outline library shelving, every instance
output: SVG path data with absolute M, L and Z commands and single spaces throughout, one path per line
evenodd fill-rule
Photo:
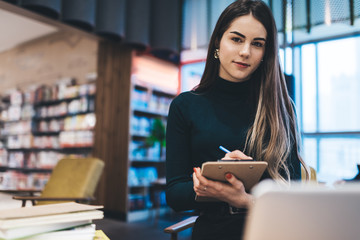
M 177 94 L 178 87 L 178 67 L 171 64 L 148 57 L 135 57 L 133 62 L 135 70 L 131 75 L 130 97 L 129 134 L 128 166 L 129 166 L 127 177 L 128 188 L 127 193 L 127 220 L 130 221 L 146 218 L 153 215 L 157 212 L 166 208 L 165 191 L 164 193 L 165 181 L 165 132 L 168 112 L 170 104 L 173 99 Z M 157 188 L 160 184 L 164 188 Z
M 52 86 L 43 86 L 24 91 L 14 90 L 10 93 L 10 100 L 7 109 L 3 109 L 1 115 L 2 122 L 1 135 L 3 142 L 3 151 L 6 151 L 6 156 L 0 163 L 0 176 L 2 180 L 0 183 L 0 189 L 42 189 L 49 177 L 52 169 L 60 159 L 66 155 L 81 156 L 87 156 L 91 155 L 93 144 L 93 131 L 96 121 L 95 112 L 95 84 L 91 83 L 78 85 L 72 81 L 70 84 L 61 82 Z
M 141 85 L 141 82 L 134 80 L 131 98 L 131 106 L 132 112 L 130 122 L 130 131 L 129 158 L 130 166 L 128 175 L 129 197 L 128 195 L 129 207 L 129 219 L 143 218 L 149 214 L 149 209 L 153 209 L 155 205 L 160 206 L 166 205 L 165 198 L 165 194 L 163 191 L 156 193 L 158 196 L 154 196 L 152 189 L 154 183 L 160 181 L 165 178 L 165 148 L 164 144 L 165 138 L 165 131 L 168 109 L 171 101 L 175 96 L 175 94 L 159 90 L 150 85 Z

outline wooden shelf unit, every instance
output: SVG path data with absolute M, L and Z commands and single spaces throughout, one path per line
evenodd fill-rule
M 148 135 L 148 131 L 133 131 L 132 126 L 134 116 L 146 118 L 160 118 L 166 121 L 168 109 L 159 110 L 154 107 L 149 107 L 149 101 L 153 95 L 170 98 L 166 107 L 176 95 L 178 90 L 178 66 L 171 63 L 146 56 L 136 57 L 136 52 L 121 44 L 102 41 L 99 45 L 96 109 L 97 123 L 95 129 L 94 155 L 105 161 L 105 175 L 100 181 L 98 194 L 96 197 L 105 207 L 104 211 L 106 215 L 129 221 L 140 218 L 145 219 L 152 210 L 151 203 L 136 211 L 133 205 L 134 189 L 142 190 L 136 193 L 149 200 L 151 184 L 140 184 L 134 187 L 129 181 L 129 173 L 132 168 L 141 168 L 154 167 L 158 172 L 158 178 L 165 177 L 165 163 L 164 159 L 143 157 L 131 157 L 131 141 L 145 141 Z M 134 91 L 140 91 L 145 92 L 146 98 L 143 102 L 146 107 L 134 104 Z M 176 85 L 170 92 L 167 87 L 162 88 L 158 83 L 159 79 L 163 82 L 173 81 Z M 170 69 L 171 75 L 166 75 L 170 72 L 154 69 L 152 63 L 160 68 Z M 150 68 L 151 72 L 144 73 L 143 67 Z M 163 72 L 163 77 L 158 75 Z

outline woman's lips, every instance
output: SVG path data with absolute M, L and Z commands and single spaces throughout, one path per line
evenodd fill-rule
M 250 65 L 242 62 L 235 62 L 236 65 L 242 68 L 246 68 L 251 66 Z

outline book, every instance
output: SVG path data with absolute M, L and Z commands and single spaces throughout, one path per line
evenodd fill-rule
M 43 205 L 39 205 L 30 207 L 18 208 L 12 209 L 0 210 L 0 220 L 3 220 L 17 218 L 23 218 L 39 216 L 49 215 L 74 212 L 85 211 L 104 208 L 102 206 L 98 206 L 82 204 L 77 203 L 73 202 L 69 202 L 65 203 L 60 203 Z
M 40 234 L 20 239 L 23 240 L 70 240 L 68 239 L 75 240 L 93 240 L 95 236 L 96 229 L 95 224 L 86 224 L 88 225 L 84 225 L 71 228 L 62 230 L 45 233 Z
M 102 230 L 96 230 L 94 240 L 110 240 L 105 234 Z
M 59 223 L 45 224 L 37 226 L 22 227 L 6 229 L 1 229 L 0 232 L 0 239 L 13 239 L 20 238 L 28 236 L 46 232 L 50 232 L 52 231 L 65 229 L 91 223 L 91 221 L 89 220 L 85 220 L 81 221 L 74 221 Z
M 31 217 L 15 219 L 10 219 L 3 221 L 0 220 L 0 230 L 7 229 L 17 228 L 22 227 L 32 227 L 41 226 L 49 224 L 60 223 L 64 223 L 77 221 L 81 221 L 91 219 L 103 219 L 103 212 L 98 210 L 91 210 L 93 211 L 88 211 L 68 213 L 58 214 L 43 216 Z
M 32 235 L 66 229 L 90 224 L 93 219 L 103 219 L 103 211 L 97 210 L 103 206 L 96 206 L 74 203 L 64 203 L 52 204 L 29 207 L 4 210 L 0 210 L 0 239 L 11 239 L 27 237 Z

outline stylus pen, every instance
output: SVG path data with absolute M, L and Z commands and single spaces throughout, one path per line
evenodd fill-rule
M 224 147 L 223 146 L 219 146 L 220 149 L 226 153 L 230 153 L 232 151 L 230 151 Z

